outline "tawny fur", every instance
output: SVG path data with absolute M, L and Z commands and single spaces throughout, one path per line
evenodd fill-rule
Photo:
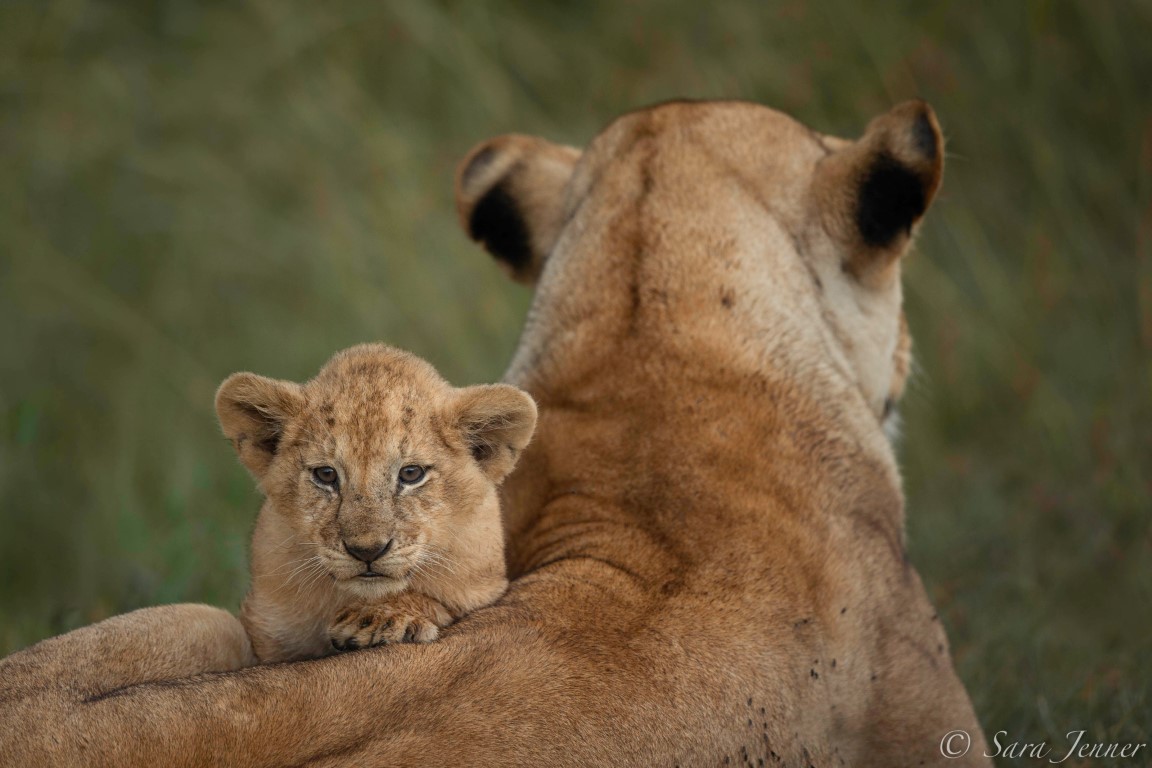
M 252 585 L 240 615 L 259 663 L 315 658 L 333 651 L 406 641 L 430 642 L 452 621 L 497 599 L 506 589 L 503 536 L 497 488 L 528 443 L 537 412 L 530 396 L 504 384 L 454 390 L 424 360 L 378 343 L 358 346 L 337 354 L 314 379 L 302 385 L 243 373 L 232 375 L 221 386 L 215 400 L 221 426 L 266 496 L 254 533 L 251 553 Z M 387 553 L 366 566 L 348 548 L 374 549 L 387 543 Z M 405 484 L 399 476 L 405 465 L 426 470 L 417 483 Z M 317 482 L 313 471 L 326 466 L 339 475 L 332 485 Z
M 77 669 L 62 680 L 33 659 L 85 658 L 97 641 L 122 647 L 122 684 L 157 679 L 144 620 L 116 619 L 16 654 L 0 666 L 7 687 L 0 708 L 0 762 L 126 765 L 692 765 L 883 766 L 940 764 L 940 738 L 955 728 L 971 732 L 974 745 L 955 765 L 989 765 L 979 724 L 952 665 L 943 629 L 905 552 L 902 484 L 881 422 L 906 373 L 908 347 L 901 330 L 900 257 L 941 178 L 942 138 L 928 106 L 910 102 L 875 120 L 858 143 L 821 136 L 779 113 L 743 102 L 668 103 L 614 121 L 582 154 L 514 138 L 480 146 L 462 166 L 457 193 L 462 220 L 518 277 L 537 284 L 535 301 L 508 378 L 538 399 L 538 435 L 504 489 L 510 589 L 501 600 L 451 626 L 439 641 L 127 688 L 85 702 L 86 695 L 116 682 Z M 192 657 L 219 661 L 190 641 L 167 637 Z M 515 144 L 516 162 L 499 159 L 508 142 Z M 470 168 L 479 156 L 496 171 Z

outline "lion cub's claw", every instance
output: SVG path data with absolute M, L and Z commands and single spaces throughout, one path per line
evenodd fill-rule
M 434 617 L 417 610 L 398 606 L 377 607 L 347 610 L 340 614 L 329 629 L 329 635 L 332 646 L 338 651 L 347 651 L 376 646 L 397 643 L 425 643 L 437 640 L 439 633 L 439 628 Z

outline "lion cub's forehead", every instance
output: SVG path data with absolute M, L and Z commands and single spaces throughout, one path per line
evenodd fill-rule
M 301 426 L 306 430 L 357 453 L 393 452 L 414 440 L 439 437 L 443 412 L 453 390 L 428 363 L 405 352 L 381 345 L 364 345 L 338 354 L 303 388 L 307 403 Z
M 401 395 L 414 392 L 443 397 L 450 388 L 429 363 L 404 351 L 382 345 L 361 345 L 336 354 L 306 386 L 310 394 L 329 394 L 350 399 L 363 398 L 378 398 L 391 392 Z

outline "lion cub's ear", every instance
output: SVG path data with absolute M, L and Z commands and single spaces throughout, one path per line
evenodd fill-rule
M 478 145 L 469 152 L 458 168 L 455 186 L 456 204 L 462 226 L 469 237 L 483 245 L 514 280 L 531 285 L 538 279 L 544 260 L 556 241 L 563 223 L 566 189 L 581 152 L 575 148 L 554 144 L 538 138 L 521 135 L 504 135 Z
M 887 113 L 872 120 L 861 139 L 836 151 L 821 164 L 813 189 L 817 196 L 815 203 L 823 209 L 831 226 L 846 245 L 845 270 L 867 283 L 883 282 L 891 267 L 907 249 L 915 225 L 923 216 L 939 188 L 943 171 L 943 138 L 934 112 L 927 103 L 918 100 L 902 103 Z
M 304 396 L 300 385 L 292 382 L 275 380 L 248 373 L 236 373 L 227 378 L 216 392 L 215 407 L 224 434 L 232 443 L 242 463 L 258 481 L 263 477 L 278 449 L 285 425 L 300 412 L 304 404 Z
M 496 384 L 469 387 L 459 390 L 451 408 L 454 421 L 484 473 L 497 484 L 514 468 L 520 454 L 530 441 L 536 425 L 537 409 L 534 400 L 526 393 L 510 385 Z

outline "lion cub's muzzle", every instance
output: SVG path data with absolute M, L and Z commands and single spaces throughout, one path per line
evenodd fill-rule
M 389 539 L 383 543 L 376 541 L 368 544 L 354 543 L 344 539 L 342 543 L 345 551 L 355 559 L 365 564 L 366 568 L 365 574 L 373 574 L 372 564 L 391 550 L 395 544 L 395 539 Z
M 398 591 L 406 586 L 411 566 L 409 559 L 399 552 L 394 537 L 386 541 L 374 540 L 345 539 L 340 543 L 344 554 L 331 564 L 330 570 L 334 579 L 352 588 L 384 592 Z

